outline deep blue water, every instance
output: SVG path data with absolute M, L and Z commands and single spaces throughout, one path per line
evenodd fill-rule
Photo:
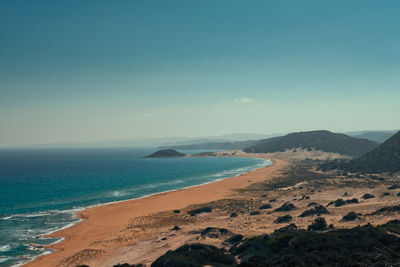
M 22 149 L 0 150 L 0 266 L 12 266 L 31 259 L 36 256 L 50 251 L 34 249 L 29 243 L 49 244 L 61 240 L 45 238 L 36 238 L 37 235 L 52 232 L 77 222 L 76 212 L 89 206 L 124 200 L 205 183 L 232 176 L 263 166 L 271 164 L 268 160 L 244 158 L 189 158 L 147 159 L 142 157 L 154 151 L 147 149 Z

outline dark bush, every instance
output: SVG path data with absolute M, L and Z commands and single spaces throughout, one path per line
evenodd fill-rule
M 324 206 L 320 205 L 319 206 L 315 206 L 314 208 L 304 211 L 299 217 L 304 217 L 316 215 L 319 216 L 322 214 L 327 214 L 329 213 L 327 209 Z
M 217 267 L 233 266 L 237 265 L 234 256 L 228 254 L 222 250 L 214 246 L 202 244 L 187 244 L 173 251 L 169 251 L 165 254 L 152 263 L 151 267 L 188 267 L 186 266 L 195 267 L 202 267 L 205 265 L 209 265 Z
M 367 194 L 369 193 L 365 194 L 361 197 L 364 199 L 368 199 L 375 198 L 375 196 L 371 194 Z
M 171 230 L 177 231 L 182 229 L 178 226 L 174 226 Z
M 260 209 L 269 209 L 273 207 L 269 204 L 265 204 L 261 206 Z
M 125 263 L 121 264 L 113 265 L 113 267 L 145 267 L 145 265 L 143 264 L 132 264 Z
M 225 238 L 229 236 L 232 236 L 233 234 L 232 232 L 224 228 L 207 227 L 206 229 L 205 229 L 200 233 L 202 238 L 208 237 L 211 238 Z
M 292 220 L 292 216 L 288 215 L 283 215 L 285 216 L 281 216 L 277 218 L 277 219 L 273 222 L 277 224 L 280 223 L 286 223 L 291 221 Z
M 177 209 L 172 212 L 176 213 L 180 213 L 180 210 L 177 210 Z
M 220 267 L 225 266 L 235 266 L 236 262 L 232 256 L 237 256 L 240 260 L 240 266 L 254 267 L 273 266 L 281 267 L 296 266 L 397 266 L 400 260 L 400 220 L 393 220 L 383 225 L 375 227 L 369 225 L 347 229 L 332 230 L 325 232 L 307 231 L 299 229 L 293 224 L 280 228 L 270 235 L 262 235 L 246 239 L 232 246 L 227 253 L 213 246 L 196 244 L 192 245 L 186 245 L 174 251 L 170 251 L 156 261 L 152 266 L 192 266 L 196 267 L 207 265 Z M 197 245 L 201 248 L 192 247 Z
M 389 214 L 396 213 L 400 212 L 400 205 L 394 205 L 396 206 L 392 206 L 384 207 L 370 214 L 371 215 L 376 215 Z
M 230 217 L 233 218 L 238 216 L 239 215 L 235 212 L 234 212 L 230 214 Z
M 318 205 L 318 203 L 314 202 L 310 202 L 307 206 L 307 207 L 314 206 Z
M 358 203 L 358 199 L 356 198 L 352 198 L 354 199 L 349 199 L 345 201 L 347 205 L 348 204 L 353 203 L 357 204 Z
M 188 211 L 188 214 L 192 216 L 194 216 L 201 213 L 211 212 L 212 210 L 212 208 L 208 206 L 204 206 L 206 207 L 203 207 L 195 209 Z
M 227 243 L 233 245 L 239 243 L 241 240 L 242 242 L 243 236 L 244 235 L 237 234 L 239 235 L 234 235 L 224 241 L 224 243 Z
M 343 217 L 341 221 L 353 221 L 358 218 L 359 218 L 359 215 L 354 212 L 351 212 L 346 215 L 344 216 Z
M 322 231 L 327 229 L 327 224 L 325 219 L 321 217 L 319 217 L 315 219 L 315 220 L 312 224 L 308 226 L 307 230 L 312 231 Z
M 285 203 L 280 207 L 274 210 L 275 211 L 279 212 L 290 211 L 295 210 L 296 208 L 294 204 L 287 202 Z
M 392 190 L 399 189 L 400 187 L 400 185 L 394 184 L 396 185 L 393 185 L 387 188 L 387 189 Z
M 341 229 L 322 233 L 310 231 L 287 229 L 286 231 L 276 232 L 267 237 L 263 236 L 246 240 L 234 251 L 238 255 L 241 260 L 240 266 L 276 266 L 280 267 L 287 266 L 390 266 L 395 265 L 400 261 L 400 256 L 398 252 L 400 248 L 400 238 L 386 232 L 391 231 L 400 231 L 399 221 L 394 221 L 379 227 L 373 227 L 369 225 L 350 229 Z
M 184 267 L 188 266 L 195 267 L 202 267 L 205 265 L 209 265 L 218 267 L 231 266 L 236 265 L 236 261 L 234 257 L 230 255 L 218 248 L 213 246 L 202 244 L 187 244 L 173 251 L 169 251 L 150 265 L 153 267 Z
M 328 202 L 328 206 L 333 205 L 333 203 L 335 207 L 339 207 L 344 205 L 354 203 L 358 203 L 358 199 L 357 198 L 353 198 L 353 199 L 344 200 L 342 199 L 338 199 L 329 203 Z
M 390 193 L 389 192 L 385 192 L 381 195 L 384 196 L 390 196 Z
M 252 213 L 251 211 L 249 215 L 251 216 L 258 215 L 261 213 L 258 211 L 252 211 Z

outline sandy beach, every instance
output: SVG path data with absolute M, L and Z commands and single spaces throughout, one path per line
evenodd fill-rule
M 335 172 L 321 172 L 316 169 L 314 160 L 321 160 L 340 157 L 340 155 L 318 151 L 304 151 L 298 150 L 264 154 L 248 154 L 240 151 L 218 152 L 215 156 L 240 157 L 258 157 L 272 159 L 273 165 L 212 183 L 127 201 L 89 208 L 78 214 L 84 220 L 70 228 L 57 232 L 51 235 L 65 237 L 65 241 L 49 246 L 57 250 L 52 254 L 40 257 L 26 266 L 112 266 L 123 263 L 151 265 L 155 260 L 170 250 L 174 250 L 185 244 L 201 243 L 229 249 L 226 239 L 237 234 L 247 238 L 263 234 L 269 234 L 282 227 L 293 223 L 300 229 L 306 229 L 317 218 L 316 207 L 332 229 L 351 228 L 366 224 L 379 225 L 398 218 L 398 213 L 394 211 L 380 211 L 380 209 L 390 206 L 400 205 L 400 189 L 396 186 L 400 177 L 396 176 L 382 176 L 378 179 L 374 176 L 342 175 Z M 348 220 L 343 218 L 352 211 L 356 217 Z M 204 208 L 208 210 L 192 215 L 193 211 Z M 218 229 L 223 229 L 224 235 L 220 233 Z M 366 198 L 366 193 L 373 196 Z M 287 209 L 288 204 L 293 206 Z
M 30 267 L 35 266 L 74 266 L 78 263 L 85 262 L 96 262 L 96 266 L 110 266 L 104 262 L 113 257 L 115 251 L 129 244 L 135 243 L 135 237 L 125 235 L 126 227 L 132 219 L 162 212 L 183 209 L 188 206 L 196 204 L 201 204 L 226 198 L 230 196 L 235 190 L 246 187 L 250 184 L 260 182 L 278 175 L 281 170 L 288 165 L 288 161 L 281 159 L 270 159 L 274 162 L 272 166 L 261 168 L 238 176 L 207 184 L 165 193 L 158 194 L 143 198 L 130 200 L 91 208 L 82 211 L 78 215 L 83 221 L 69 228 L 51 234 L 51 236 L 64 237 L 64 241 L 48 247 L 57 250 L 49 255 L 42 256 L 25 265 Z M 264 157 L 261 155 L 246 155 L 250 157 Z M 105 240 L 108 245 L 104 246 Z

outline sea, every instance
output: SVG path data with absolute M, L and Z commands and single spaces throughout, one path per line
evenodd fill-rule
M 76 214 L 88 207 L 147 196 L 154 194 L 212 182 L 229 177 L 237 176 L 242 173 L 272 164 L 271 160 L 250 158 L 171 158 L 161 159 L 142 158 L 156 150 L 148 148 L 34 148 L 30 149 L 0 149 L 0 266 L 20 266 L 40 255 L 51 253 L 51 249 L 37 248 L 31 244 L 40 244 L 45 245 L 57 242 L 62 242 L 62 238 L 39 237 L 73 225 L 80 221 Z M 188 154 L 204 151 L 180 151 Z

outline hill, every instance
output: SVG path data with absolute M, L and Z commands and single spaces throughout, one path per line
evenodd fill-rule
M 325 130 L 320 131 L 298 132 L 279 137 L 275 137 L 259 141 L 244 150 L 245 152 L 262 153 L 268 153 L 284 151 L 290 149 L 297 148 L 321 150 L 327 152 L 331 152 L 356 157 L 368 152 L 377 147 L 378 143 L 369 140 L 351 137 L 344 134 L 333 133 Z
M 186 155 L 184 154 L 179 152 L 173 149 L 165 149 L 163 150 L 159 150 L 145 157 L 146 158 L 162 158 L 179 157 L 183 157 Z
M 350 171 L 364 172 L 375 173 L 387 172 L 391 172 L 391 173 L 400 171 L 400 131 L 394 135 L 378 147 L 362 156 L 347 163 L 343 163 L 343 169 L 346 169 Z

